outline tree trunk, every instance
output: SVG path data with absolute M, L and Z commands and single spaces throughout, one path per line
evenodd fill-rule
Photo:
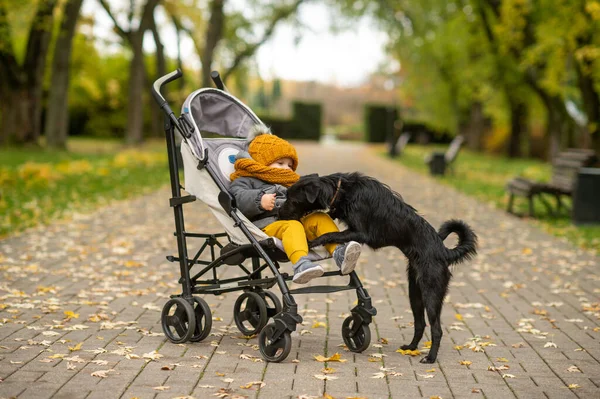
M 132 32 L 130 42 L 133 55 L 132 59 L 130 63 L 129 78 L 128 107 L 128 123 L 126 137 L 126 143 L 132 145 L 140 144 L 143 140 L 143 94 L 145 78 L 145 70 L 143 48 L 143 38 L 144 32 Z
M 15 144 L 19 145 L 26 144 L 26 133 L 33 130 L 31 114 L 30 116 L 31 102 L 30 91 L 23 86 L 22 88 L 10 90 L 7 97 L 3 94 L 1 99 L 2 105 L 2 112 L 0 138 L 0 145 Z
M 483 139 L 485 131 L 485 118 L 483 112 L 483 106 L 480 101 L 476 101 L 471 104 L 469 119 L 466 128 L 466 134 L 467 144 L 470 149 L 476 151 L 481 151 L 483 147 Z
M 1 143 L 14 143 L 19 144 L 36 143 L 41 131 L 42 93 L 42 86 L 45 69 L 47 52 L 51 34 L 53 11 L 57 0 L 47 0 L 40 3 L 33 18 L 29 32 L 23 65 L 18 65 L 12 46 L 12 39 L 4 2 L 0 2 L 0 56 L 0 92 L 2 119 Z
M 61 25 L 59 36 L 55 45 L 54 55 L 52 65 L 52 75 L 50 93 L 48 100 L 47 113 L 45 132 L 47 147 L 65 149 L 67 140 L 69 116 L 68 109 L 68 97 L 70 66 L 70 61 L 72 49 L 72 40 L 74 35 L 79 13 L 83 0 L 69 0 L 65 7 L 65 11 Z
M 587 118 L 587 132 L 583 133 L 582 147 L 590 147 L 592 144 L 592 138 L 596 138 L 596 140 L 600 140 L 600 98 L 599 94 L 595 89 L 593 80 L 589 73 L 583 70 L 579 62 L 575 61 L 574 63 L 578 79 L 578 84 L 582 99 L 584 108 Z
M 212 0 L 210 7 L 210 19 L 206 34 L 206 39 L 203 54 L 201 55 L 202 69 L 202 87 L 211 87 L 211 80 L 210 75 L 214 57 L 214 52 L 217 45 L 223 34 L 224 24 L 224 0 Z
M 508 156 L 512 158 L 522 157 L 522 143 L 523 137 L 527 132 L 527 116 L 528 112 L 527 105 L 509 95 L 509 104 L 511 120 L 511 126 L 508 150 Z

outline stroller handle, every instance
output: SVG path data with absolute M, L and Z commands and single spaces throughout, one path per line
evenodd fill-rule
M 160 107 L 163 107 L 166 102 L 167 102 L 161 93 L 162 86 L 170 82 L 179 78 L 183 75 L 182 71 L 178 67 L 178 69 L 163 76 L 158 79 L 153 83 L 152 92 L 153 95 Z

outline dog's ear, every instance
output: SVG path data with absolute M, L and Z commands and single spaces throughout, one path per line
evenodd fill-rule
M 319 195 L 320 191 L 319 186 L 315 184 L 316 185 L 308 185 L 305 192 L 306 194 L 306 199 L 309 203 L 314 204 L 316 201 Z

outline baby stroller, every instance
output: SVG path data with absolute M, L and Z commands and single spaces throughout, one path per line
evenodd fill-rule
M 243 291 L 234 304 L 234 321 L 242 333 L 247 336 L 258 334 L 259 349 L 264 359 L 271 362 L 282 362 L 291 351 L 291 334 L 302 321 L 292 294 L 325 293 L 353 289 L 357 291 L 358 303 L 343 323 L 342 337 L 349 350 L 360 353 L 369 347 L 371 337 L 369 326 L 376 311 L 367 292 L 354 271 L 349 276 L 349 284 L 342 286 L 310 286 L 290 290 L 286 283 L 293 277 L 279 271 L 279 262 L 288 262 L 279 240 L 266 235 L 237 210 L 235 200 L 228 190 L 236 153 L 246 149 L 246 137 L 252 126 L 262 123 L 252 111 L 236 98 L 227 92 L 217 72 L 211 74 L 217 89 L 205 88 L 194 91 L 184 102 L 181 116 L 177 118 L 160 92 L 164 85 L 181 77 L 182 73 L 179 69 L 160 78 L 153 84 L 152 94 L 165 114 L 165 127 L 172 194 L 170 205 L 174 211 L 178 256 L 167 256 L 168 261 L 180 263 L 182 294 L 171 296 L 164 306 L 160 320 L 165 334 L 172 343 L 199 342 L 209 336 L 212 324 L 211 309 L 199 294 L 219 294 L 235 291 Z M 214 234 L 192 233 L 185 230 L 183 205 L 197 199 L 205 203 L 225 229 L 224 233 Z M 175 129 L 182 135 L 181 151 L 186 188 L 180 184 L 175 135 Z M 226 265 L 237 267 L 241 272 L 239 277 L 219 279 L 217 271 Z M 199 249 L 193 257 L 188 256 L 188 238 L 200 239 Z M 283 305 L 276 294 L 267 290 L 278 285 L 283 301 Z M 200 255 L 210 247 L 210 261 L 200 260 Z M 206 132 L 226 137 L 224 138 L 202 138 Z M 314 260 L 324 258 L 312 250 L 310 255 Z M 330 271 L 323 276 L 341 275 L 340 271 Z M 243 264 L 247 259 L 251 259 L 251 267 Z M 268 270 L 274 277 L 262 276 Z M 181 195 L 182 188 L 191 195 Z M 215 246 L 220 250 L 219 256 L 215 255 Z

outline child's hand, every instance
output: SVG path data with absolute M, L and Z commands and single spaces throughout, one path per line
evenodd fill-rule
M 261 198 L 261 206 L 264 210 L 269 211 L 273 210 L 275 206 L 275 204 L 276 194 L 264 194 Z

